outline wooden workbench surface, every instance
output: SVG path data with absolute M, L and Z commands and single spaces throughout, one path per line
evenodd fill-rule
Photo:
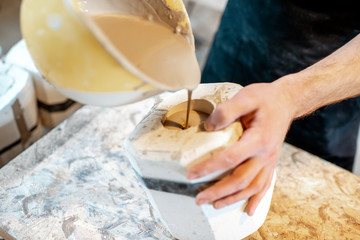
M 121 146 L 125 138 L 145 115 L 157 100 L 153 98 L 135 104 L 116 108 L 102 108 L 85 106 L 55 129 L 49 133 L 14 160 L 0 170 L 0 237 L 18 239 L 173 239 L 149 204 L 144 191 L 133 172 Z M 270 210 L 264 225 L 247 239 L 360 239 L 360 178 L 350 173 L 294 147 L 284 143 L 282 154 L 277 169 L 277 179 Z

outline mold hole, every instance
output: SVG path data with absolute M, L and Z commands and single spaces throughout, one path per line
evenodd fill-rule
M 203 99 L 192 99 L 191 102 L 191 110 L 189 115 L 189 119 L 188 128 L 202 125 L 208 117 L 214 110 L 214 105 L 210 101 Z M 187 105 L 187 101 L 186 101 L 174 106 L 168 110 L 163 119 L 162 122 L 165 128 L 169 129 L 178 130 L 184 129 L 185 124 L 186 120 Z

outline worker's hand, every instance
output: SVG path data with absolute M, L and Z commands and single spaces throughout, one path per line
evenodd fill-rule
M 221 208 L 244 199 L 249 199 L 246 211 L 250 216 L 254 214 L 256 208 L 270 186 L 271 182 L 285 136 L 294 115 L 293 107 L 291 104 L 290 97 L 280 86 L 275 83 L 262 83 L 260 84 L 253 84 L 245 87 L 236 95 L 230 100 L 218 106 L 205 123 L 205 128 L 209 131 L 216 131 L 224 128 L 233 122 L 241 120 L 245 128 L 244 134 L 239 141 L 228 147 L 223 151 L 196 165 L 188 170 L 188 179 L 196 179 L 221 170 L 232 170 L 231 174 L 207 189 L 198 194 L 196 198 L 197 204 L 212 203 L 215 208 Z

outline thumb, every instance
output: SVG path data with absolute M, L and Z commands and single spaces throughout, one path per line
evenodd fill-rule
M 245 97 L 243 90 L 245 90 L 245 88 L 237 93 L 233 98 L 217 106 L 213 112 L 208 118 L 205 122 L 204 126 L 207 131 L 213 131 L 220 130 L 226 127 L 241 117 L 255 110 L 254 102 L 252 102 L 250 98 Z

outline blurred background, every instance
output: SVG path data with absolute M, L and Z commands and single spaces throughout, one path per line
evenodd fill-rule
M 33 132 L 28 133 L 37 136 L 28 137 L 28 142 L 24 141 L 19 141 L 23 138 L 19 132 L 14 135 L 20 135 L 20 140 L 12 140 L 4 141 L 8 137 L 4 135 L 5 124 L 1 127 L 2 109 L 0 109 L 0 168 L 32 143 L 45 134 L 50 130 L 77 110 L 81 105 L 56 93 L 54 89 L 47 83 L 45 79 L 41 79 L 41 74 L 32 72 L 31 76 L 34 80 L 34 86 L 39 116 L 39 120 L 41 127 L 41 132 L 36 134 Z M 195 38 L 196 49 L 196 53 L 201 69 L 204 66 L 209 49 L 211 46 L 213 37 L 218 27 L 222 14 L 228 0 L 184 0 L 191 22 Z M 17 48 L 17 54 L 22 52 L 25 47 L 24 43 L 20 44 L 21 39 L 22 40 L 19 21 L 19 15 L 21 0 L 0 0 L 0 58 L 3 60 L 0 63 L 4 65 L 4 59 L 11 49 Z M 353 172 L 360 176 L 360 153 L 358 151 Z M 5 75 L 0 73 L 0 83 L 4 82 Z M 360 149 L 360 144 L 358 140 L 358 149 Z M 34 67 L 30 65 L 30 70 Z M 0 102 L 1 100 L 1 90 L 0 92 Z
M 6 54 L 6 53 L 15 43 L 21 39 L 21 35 L 19 23 L 19 12 L 21 0 L 0 0 L 0 46 L 2 49 L 2 55 Z

